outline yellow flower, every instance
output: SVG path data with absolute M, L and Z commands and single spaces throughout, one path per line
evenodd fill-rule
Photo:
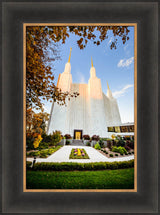
M 115 139 L 115 135 L 113 133 L 111 136 L 112 139 Z
M 33 143 L 34 148 L 38 148 L 39 145 L 43 138 L 42 138 L 40 134 L 38 134 L 38 136 Z
M 76 155 L 81 156 L 81 152 L 79 148 L 78 149 L 78 154 Z

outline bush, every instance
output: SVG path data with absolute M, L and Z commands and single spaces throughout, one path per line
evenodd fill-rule
M 129 146 L 125 145 L 124 148 L 128 151 L 132 150 L 131 149 Z
M 112 146 L 116 146 L 118 142 L 117 140 L 112 140 L 111 143 L 112 141 Z
M 90 136 L 88 135 L 83 135 L 83 139 L 86 140 L 90 140 Z
M 34 146 L 33 143 L 35 139 L 33 136 L 33 134 L 27 134 L 26 137 L 26 146 L 27 150 L 34 150 Z
M 66 134 L 63 136 L 67 139 L 72 139 L 71 135 L 70 134 Z
M 112 141 L 111 140 L 107 140 L 107 146 L 111 151 L 112 147 Z
M 95 149 L 99 149 L 100 151 L 101 148 L 98 142 L 97 142 L 94 147 Z
M 27 153 L 27 156 L 30 157 L 39 156 L 40 155 L 40 151 L 34 151 L 36 152 L 31 152 Z
M 108 155 L 111 157 L 113 157 L 113 154 Z
M 87 141 L 86 146 L 91 146 L 91 144 L 92 143 L 88 142 Z
M 99 142 L 100 147 L 103 148 L 104 148 L 104 141 L 103 143 L 102 139 L 100 139 Z
M 43 138 L 42 142 L 48 143 L 52 141 L 52 135 L 48 135 L 44 133 L 43 132 L 42 137 Z
M 26 169 L 30 169 L 32 164 L 32 162 L 30 161 L 26 161 Z
M 47 149 L 49 147 L 49 143 L 47 142 L 40 142 L 38 149 Z
M 131 137 L 129 136 L 124 136 L 124 140 L 131 140 Z
M 97 141 L 99 141 L 100 137 L 99 139 L 99 136 L 95 135 L 93 135 L 91 139 Z
M 70 145 L 70 141 L 66 140 L 66 145 Z
M 123 155 L 123 154 L 127 154 L 127 152 L 125 148 L 120 146 L 119 147 L 115 146 L 113 148 L 112 146 L 112 151 L 115 152 L 117 152 Z
M 130 161 L 110 162 L 104 162 L 86 163 L 76 163 L 72 162 L 56 163 L 41 162 L 41 163 L 36 162 L 32 168 L 32 170 L 36 171 L 37 170 L 41 170 L 58 171 L 66 171 L 83 170 L 96 170 L 115 169 L 119 169 L 130 168 L 134 167 L 134 160 L 130 160 Z
M 43 150 L 39 151 L 35 151 L 33 152 L 27 153 L 27 157 L 32 157 L 37 156 L 35 157 L 45 158 L 49 156 L 47 155 L 50 155 L 54 153 L 56 151 L 62 147 L 60 146 L 56 146 L 58 147 Z
M 54 131 L 51 137 L 52 139 L 50 143 L 51 146 L 55 146 L 62 140 L 61 133 L 60 131 Z
M 134 140 L 132 140 L 128 142 L 127 145 L 129 147 L 132 149 L 134 149 Z
M 44 150 L 45 151 L 41 151 L 40 154 L 40 158 L 47 158 L 48 156 L 48 151 Z
M 124 147 L 125 145 L 125 141 L 122 139 L 121 139 L 117 142 L 117 146 L 119 146 Z
M 71 135 L 70 134 L 66 134 L 63 136 L 67 139 L 72 139 Z
M 120 156 L 117 154 L 115 154 L 115 156 Z

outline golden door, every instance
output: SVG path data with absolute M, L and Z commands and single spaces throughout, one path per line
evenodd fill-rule
M 75 139 L 80 140 L 81 134 L 81 132 L 76 132 Z

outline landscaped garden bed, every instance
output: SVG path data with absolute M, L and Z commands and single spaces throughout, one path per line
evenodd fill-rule
M 83 149 L 79 148 L 76 148 L 72 149 L 70 154 L 69 159 L 89 159 L 89 157 L 85 150 L 82 148 Z
M 94 146 L 94 148 L 98 150 L 98 151 L 104 155 L 109 158 L 122 157 L 129 156 L 134 154 L 134 138 L 129 136 L 127 136 L 123 137 L 119 136 L 116 137 L 113 135 L 112 139 L 107 138 L 107 146 L 105 146 L 104 142 L 105 138 L 101 138 Z
M 121 153 L 118 151 L 112 151 L 107 148 L 102 148 L 99 150 L 98 151 L 104 155 L 109 158 L 122 157 L 124 157 L 134 155 L 134 150 L 130 150 L 129 152 L 125 153 Z
M 51 155 L 62 147 L 63 146 L 55 146 L 57 147 L 52 147 L 48 149 L 40 150 L 38 150 L 29 152 L 28 151 L 26 155 L 28 156 L 26 157 L 35 157 L 36 156 L 38 158 L 46 158 Z

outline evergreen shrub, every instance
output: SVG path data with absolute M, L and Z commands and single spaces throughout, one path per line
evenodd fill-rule
M 94 147 L 96 149 L 100 150 L 101 148 L 98 142 L 97 142 Z
M 121 155 L 126 154 L 127 154 L 127 152 L 125 148 L 120 146 L 119 147 L 115 146 L 113 148 L 112 146 L 112 151 L 115 152 L 117 152 L 121 154 Z
M 36 162 L 32 168 L 32 170 L 36 171 L 37 170 L 42 170 L 59 171 L 66 171 L 83 170 L 97 170 L 114 169 L 119 169 L 130 168 L 134 167 L 134 160 L 130 160 L 130 161 L 110 162 L 103 162 L 85 163 L 76 163 L 72 162 L 54 163 L 42 162 L 40 163 Z
M 100 139 L 99 142 L 100 147 L 103 148 L 104 148 L 104 143 L 102 139 Z

